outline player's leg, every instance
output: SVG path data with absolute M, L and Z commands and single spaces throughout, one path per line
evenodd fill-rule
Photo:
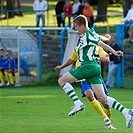
M 102 108 L 99 102 L 95 99 L 94 94 L 92 90 L 91 85 L 86 82 L 88 81 L 82 81 L 80 85 L 80 86 L 83 96 L 85 95 L 88 99 L 90 103 L 90 104 L 97 112 L 98 113 L 99 113 L 104 120 L 105 126 L 105 128 L 110 129 L 117 129 L 115 128 L 111 125 L 111 121 L 110 120 Z
M 61 17 L 60 16 L 56 16 L 57 22 L 58 27 L 61 27 Z
M 5 84 L 3 71 L 1 68 L 0 73 L 0 81 L 1 79 L 0 87 L 3 87 Z
M 15 80 L 15 84 L 18 84 L 18 70 L 16 69 L 14 70 Z
M 77 79 L 72 76 L 68 71 L 67 73 L 62 76 L 58 81 L 59 85 L 63 88 L 66 94 L 72 99 L 74 103 L 74 107 L 73 107 L 72 111 L 70 111 L 68 115 L 71 116 L 72 116 L 78 112 L 79 111 L 83 110 L 85 107 L 83 103 L 81 102 L 76 94 L 76 91 L 75 93 L 74 89 L 70 83 L 72 83 L 76 81 Z
M 116 110 L 120 111 L 124 116 L 126 121 L 126 126 L 127 128 L 131 127 L 133 114 L 133 110 L 131 109 L 129 109 L 125 107 L 121 104 L 115 99 L 111 97 L 107 96 L 105 103 L 105 104 L 109 104 L 108 105 Z
M 111 111 L 110 107 L 106 104 L 102 103 L 104 104 L 102 104 L 104 108 L 103 109 L 105 113 L 106 113 L 109 118 L 111 118 Z M 105 94 L 108 96 L 109 96 L 109 93 L 107 88 L 105 84 L 103 79 L 102 78 L 102 82 Z
M 10 69 L 9 71 L 8 69 L 9 77 L 11 85 L 14 85 L 13 74 L 13 70 Z
M 7 70 L 4 70 L 4 73 L 7 80 L 7 84 L 5 85 L 10 86 L 10 81 L 9 74 Z
M 126 127 L 129 128 L 131 126 L 132 122 L 133 111 L 129 109 L 126 108 L 115 99 L 109 96 L 106 96 L 104 92 L 103 86 L 99 84 L 92 84 L 92 87 L 96 95 L 100 101 L 104 104 L 110 105 L 108 106 L 111 108 L 113 108 L 119 111 L 124 115 L 126 122 Z
M 40 15 L 36 15 L 36 27 L 39 27 L 40 19 Z
M 43 27 L 45 27 L 45 16 L 44 15 L 45 14 L 41 15 L 42 23 Z
M 83 95 L 85 95 L 88 99 L 90 103 L 90 104 L 102 117 L 103 118 L 107 116 L 103 110 L 99 102 L 95 99 L 94 94 L 92 90 L 92 88 L 90 84 L 87 84 L 89 83 L 85 80 L 81 82 L 80 87 Z
M 109 118 L 110 119 L 111 119 L 111 115 L 112 115 L 110 107 L 106 104 L 103 104 L 103 108 L 102 108 L 105 113 Z
M 114 64 L 114 62 L 112 61 L 110 63 L 109 61 L 109 66 L 108 70 L 109 68 L 108 75 L 106 85 L 111 88 L 115 87 L 114 86 L 114 74 L 118 66 L 118 64 Z

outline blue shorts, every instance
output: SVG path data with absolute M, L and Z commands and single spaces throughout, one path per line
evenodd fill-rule
M 86 90 L 90 89 L 94 92 L 90 84 L 87 84 L 89 83 L 85 80 L 81 82 L 80 85 L 81 91 L 83 95 L 84 96 L 85 96 L 84 93 Z M 104 91 L 107 96 L 109 96 L 109 93 L 103 80 L 102 78 L 102 82 L 104 89 Z

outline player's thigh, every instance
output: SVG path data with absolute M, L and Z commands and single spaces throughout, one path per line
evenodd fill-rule
M 74 77 L 68 72 L 66 73 L 61 77 L 60 78 L 58 81 L 58 83 L 61 85 L 59 86 L 63 86 L 66 82 L 71 83 L 75 82 L 77 79 Z

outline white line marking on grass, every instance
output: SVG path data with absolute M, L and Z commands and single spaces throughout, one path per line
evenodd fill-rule
M 21 96 L 0 96 L 0 99 L 7 98 L 23 98 L 21 99 L 30 98 L 36 98 L 34 99 L 39 98 L 50 98 L 48 97 L 53 98 L 57 97 L 57 95 L 31 95 L 23 96 L 25 95 Z

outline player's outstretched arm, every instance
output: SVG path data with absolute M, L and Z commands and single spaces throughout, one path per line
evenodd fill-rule
M 101 41 L 97 44 L 102 47 L 106 50 L 111 52 L 112 53 L 117 56 L 123 56 L 123 52 L 121 51 L 116 51 L 108 45 Z
M 58 71 L 74 63 L 76 61 L 74 61 L 70 58 L 66 61 L 67 62 L 63 64 L 54 68 L 55 71 Z
M 111 39 L 111 35 L 107 34 L 103 35 L 100 35 L 96 33 L 98 37 L 99 36 L 100 37 L 102 41 L 109 41 Z
M 111 35 L 107 34 L 103 35 L 109 40 L 111 39 Z
M 109 34 L 107 34 L 104 36 L 100 35 L 101 40 L 104 41 L 109 41 L 111 37 Z

